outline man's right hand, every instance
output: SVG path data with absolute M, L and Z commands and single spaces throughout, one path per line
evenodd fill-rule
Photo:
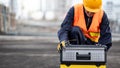
M 67 42 L 65 41 L 63 41 L 59 43 L 57 47 L 58 52 L 60 49 L 61 51 L 62 46 L 64 48 L 65 47 Z

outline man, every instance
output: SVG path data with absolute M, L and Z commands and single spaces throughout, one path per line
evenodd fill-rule
M 66 17 L 63 22 L 59 31 L 58 32 L 58 37 L 60 41 L 60 43 L 57 48 L 58 50 L 60 49 L 60 45 L 64 47 L 67 42 L 70 42 L 70 44 L 79 45 L 94 45 L 98 44 L 105 45 L 107 47 L 107 51 L 112 45 L 111 38 L 112 36 L 111 35 L 110 26 L 109 28 L 109 23 L 106 13 L 101 9 L 102 5 L 102 0 L 83 0 L 83 4 L 77 4 L 72 7 L 71 7 L 66 16 Z

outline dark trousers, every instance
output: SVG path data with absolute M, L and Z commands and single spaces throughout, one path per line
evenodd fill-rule
M 96 43 L 85 37 L 83 33 L 79 27 L 75 26 L 76 27 L 72 27 L 72 29 L 69 33 L 69 40 L 70 44 L 77 45 L 86 45 L 84 44 L 88 45 L 92 45 L 96 44 Z

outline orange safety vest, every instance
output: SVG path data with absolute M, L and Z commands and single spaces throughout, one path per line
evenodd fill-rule
M 95 42 L 98 42 L 100 35 L 100 26 L 103 15 L 103 10 L 98 11 L 100 12 L 95 13 L 93 17 L 92 22 L 88 30 L 87 29 L 84 15 L 83 5 L 82 4 L 78 4 L 74 6 L 74 19 L 73 26 L 78 26 L 82 31 L 85 36 Z

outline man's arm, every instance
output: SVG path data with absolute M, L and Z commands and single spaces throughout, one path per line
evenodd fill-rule
M 112 45 L 112 37 L 110 28 L 109 23 L 109 21 L 105 12 L 104 13 L 101 24 L 100 29 L 100 38 L 98 43 L 104 45 L 108 46 L 107 47 L 107 51 Z
M 70 30 L 71 29 L 74 18 L 74 7 L 70 8 L 70 9 L 67 14 L 62 24 L 61 23 L 61 27 L 59 31 L 58 32 L 58 37 L 60 41 L 60 42 L 64 40 L 67 41 L 68 41 L 68 33 Z

